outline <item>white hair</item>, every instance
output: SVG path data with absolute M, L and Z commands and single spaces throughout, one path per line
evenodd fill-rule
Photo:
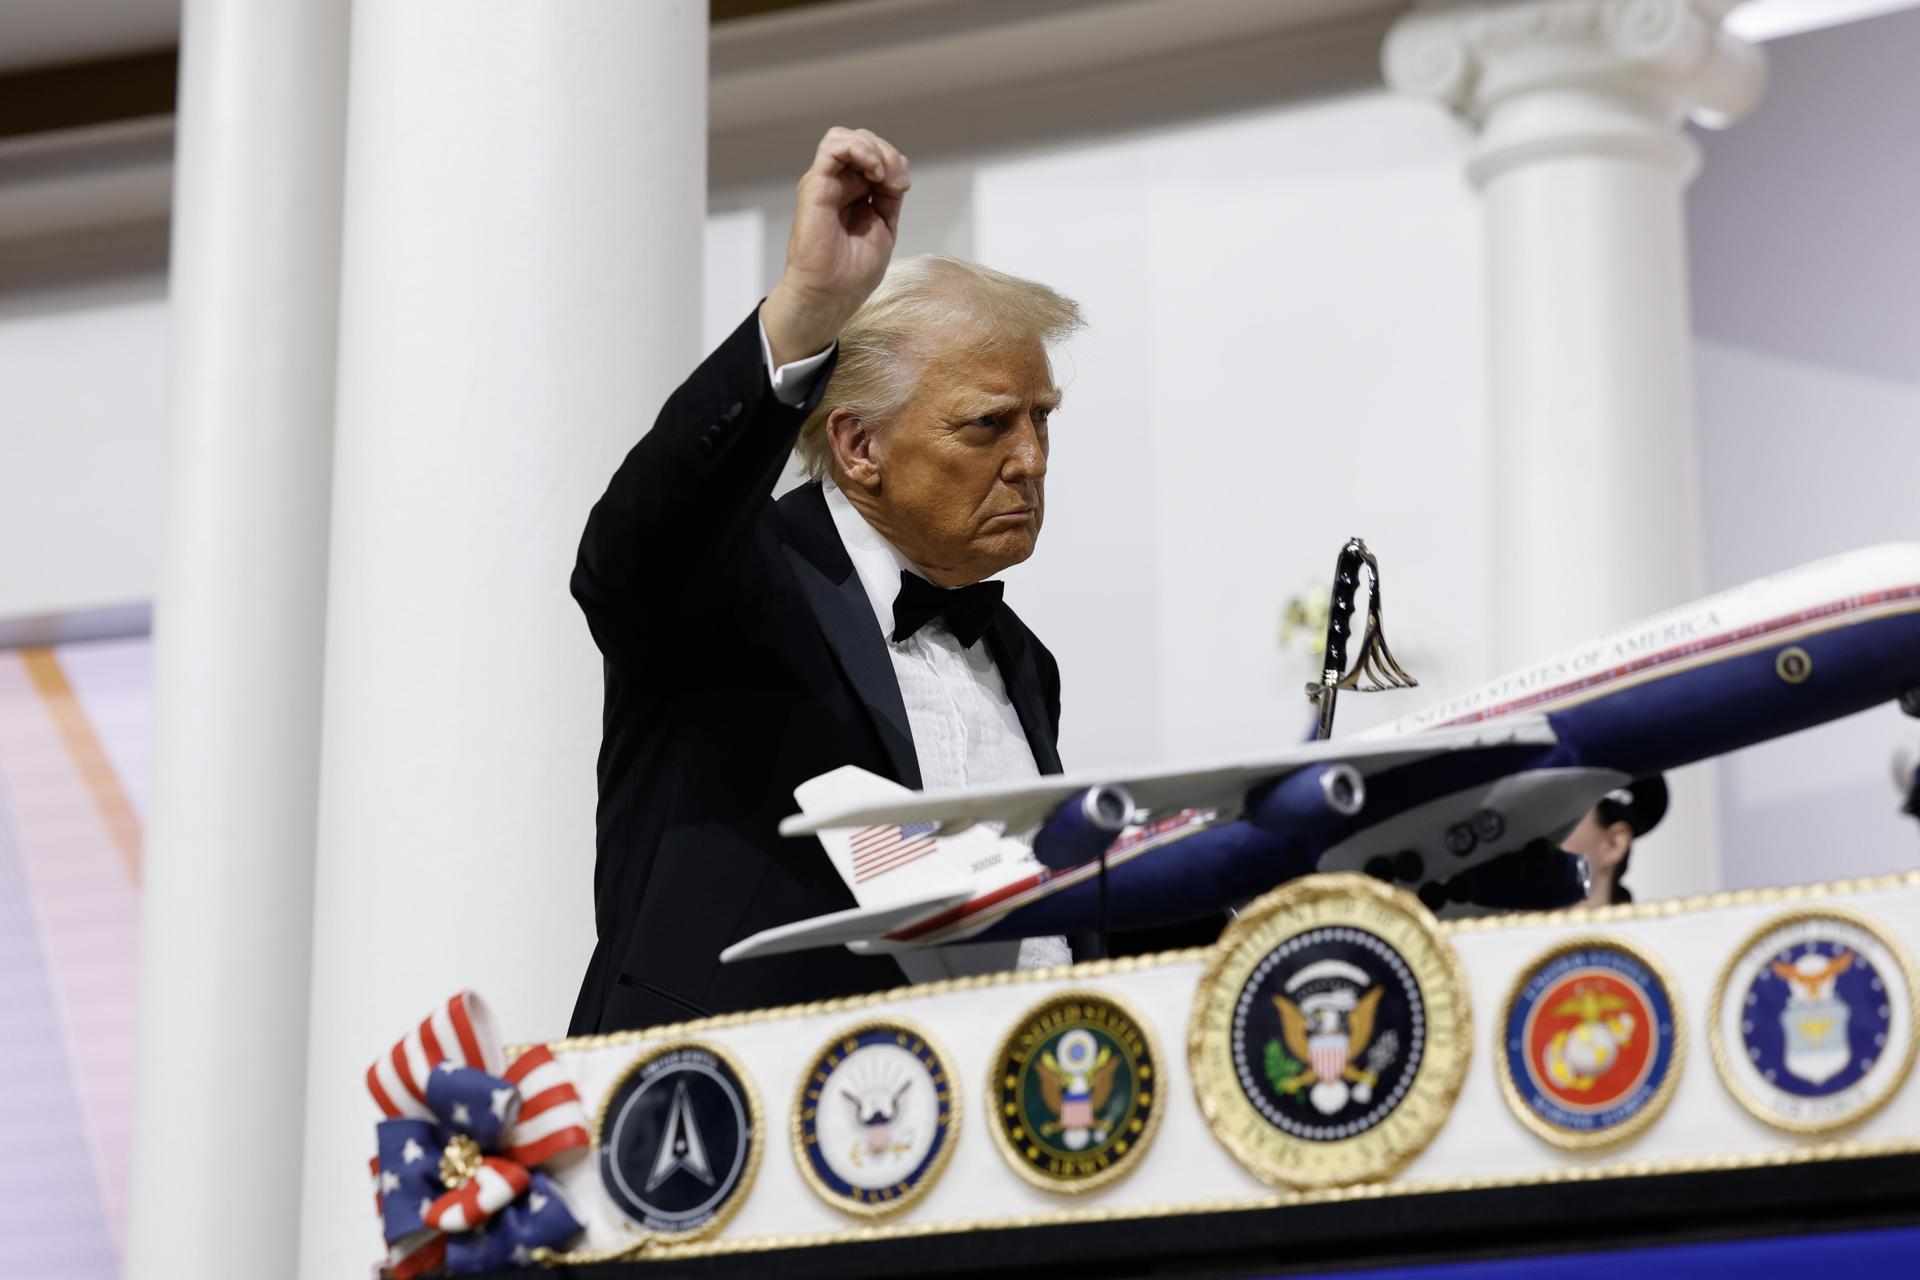
M 1083 326 L 1079 305 L 1048 287 L 957 258 L 936 254 L 897 258 L 869 298 L 840 331 L 836 367 L 819 402 L 802 427 L 794 449 L 809 476 L 818 482 L 831 474 L 832 454 L 825 427 L 833 409 L 845 407 L 872 427 L 884 427 L 912 397 L 926 364 L 937 352 L 968 342 L 1028 340 L 1050 347 Z

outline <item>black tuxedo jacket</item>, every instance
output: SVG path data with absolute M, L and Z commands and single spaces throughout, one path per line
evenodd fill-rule
M 895 961 L 829 948 L 721 966 L 722 948 L 765 928 L 855 905 L 817 840 L 782 838 L 776 824 L 795 809 L 795 785 L 840 765 L 853 764 L 912 788 L 921 786 L 914 744 L 883 634 L 816 484 L 771 499 L 801 424 L 826 384 L 832 363 L 818 374 L 809 403 L 792 409 L 776 401 L 763 362 L 756 312 L 669 397 L 652 430 L 633 447 L 589 517 L 571 584 L 604 659 L 605 694 L 597 818 L 596 913 L 598 942 L 574 1012 L 573 1035 L 882 989 L 904 981 Z M 1054 658 L 1004 606 L 986 636 L 1040 770 L 1057 774 L 1060 681 Z

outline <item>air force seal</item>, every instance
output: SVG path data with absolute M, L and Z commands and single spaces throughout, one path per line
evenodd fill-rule
M 1148 1023 L 1115 996 L 1090 989 L 1059 993 L 1025 1013 L 995 1051 L 988 1122 L 999 1150 L 1021 1177 L 1044 1189 L 1076 1194 L 1117 1180 L 1136 1165 L 1156 1132 L 1160 1116 L 1161 1058 Z
M 1568 1149 L 1591 1149 L 1627 1141 L 1653 1123 L 1668 1104 L 1678 1084 L 1684 1053 L 1684 1033 L 1673 982 L 1650 952 L 1616 937 L 1575 938 L 1553 948 L 1525 969 L 1509 995 L 1499 1027 L 1496 1059 L 1507 1104 L 1524 1125 L 1549 1143 Z
M 1247 1167 L 1269 1183 L 1302 1187 L 1338 1185 L 1388 1176 L 1424 1147 L 1443 1122 L 1465 1072 L 1470 1027 L 1459 963 L 1425 908 L 1412 896 L 1363 875 L 1319 875 L 1295 881 L 1256 900 L 1226 930 L 1199 991 L 1189 1031 L 1189 1055 L 1201 1107 L 1218 1139 Z
M 1710 1047 L 1723 1082 L 1744 1108 L 1765 1122 L 1790 1132 L 1817 1133 L 1842 1128 L 1865 1118 L 1889 1100 L 1907 1075 L 1914 1058 L 1917 986 L 1912 963 L 1897 942 L 1864 915 L 1834 906 L 1788 913 L 1752 937 L 1722 973 L 1715 995 Z
M 761 1153 L 759 1102 L 741 1066 L 724 1050 L 708 1043 L 681 1041 L 652 1047 L 615 1083 L 601 1111 L 595 1131 L 603 1186 L 621 1212 L 643 1232 L 676 1240 L 692 1239 L 716 1230 L 738 1209 L 756 1173 Z
M 795 1155 L 804 1179 L 828 1203 L 855 1215 L 878 1217 L 898 1212 L 928 1191 L 946 1166 L 959 1133 L 960 1102 L 946 1057 L 924 1032 L 903 1021 L 892 1018 L 863 1023 L 843 1031 L 817 1053 L 804 1074 L 795 1103 L 792 1132 Z

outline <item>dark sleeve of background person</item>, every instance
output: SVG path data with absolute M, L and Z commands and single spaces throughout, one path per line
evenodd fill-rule
M 668 398 L 651 429 L 632 448 L 589 515 L 570 585 L 603 655 L 631 672 L 655 665 L 703 639 L 709 629 L 727 616 L 727 603 L 738 596 L 754 529 L 767 507 L 802 424 L 824 391 L 836 360 L 831 356 L 815 374 L 812 390 L 804 404 L 791 408 L 776 400 L 765 366 L 756 308 Z

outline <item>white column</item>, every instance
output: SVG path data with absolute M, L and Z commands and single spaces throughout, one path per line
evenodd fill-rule
M 379 1247 L 366 1176 L 376 1114 L 361 1079 L 366 1064 L 438 1001 L 464 985 L 484 993 L 510 1039 L 563 1034 L 593 941 L 594 763 L 600 729 L 601 663 L 567 585 L 587 511 L 668 392 L 700 359 L 701 257 L 706 194 L 707 5 L 683 0 L 474 5 L 469 0 L 357 5 L 353 30 L 339 388 L 301 1274 L 315 1280 L 362 1274 Z
M 1699 537 L 1694 480 L 1683 189 L 1697 167 L 1698 151 L 1683 129 L 1688 118 L 1723 124 L 1752 106 L 1764 78 L 1760 53 L 1723 32 L 1719 22 L 1734 0 L 1517 0 L 1511 3 L 1430 4 L 1399 20 L 1386 41 L 1383 67 L 1393 88 L 1438 99 L 1477 127 L 1468 173 L 1486 203 L 1496 657 L 1502 670 L 1692 597 L 1698 586 Z
M 1511 668 L 1700 594 L 1700 534 L 1695 480 L 1683 192 L 1699 161 L 1685 122 L 1724 125 L 1751 108 L 1765 82 L 1762 55 L 1720 25 L 1735 0 L 1516 0 L 1500 3 L 1427 3 L 1395 24 L 1382 58 L 1390 86 L 1439 100 L 1477 128 L 1468 172 L 1486 207 L 1494 636 L 1499 669 Z M 1657 837 L 1673 854 L 1637 851 L 1630 881 L 1643 896 L 1712 887 L 1715 878 L 1710 793 L 1703 777 L 1676 777 L 1673 819 Z
M 154 774 L 143 883 L 138 1104 L 127 1276 L 140 1280 L 287 1274 L 297 1257 L 300 1126 L 288 1106 L 304 1085 L 337 300 L 347 8 L 338 0 L 192 0 L 185 6 L 171 260 L 173 423 L 170 511 L 156 612 Z

